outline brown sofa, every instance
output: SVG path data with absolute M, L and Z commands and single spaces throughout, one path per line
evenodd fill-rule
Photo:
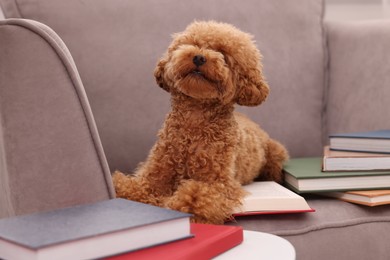
M 273 137 L 286 145 L 292 157 L 320 156 L 329 133 L 390 128 L 388 101 L 390 97 L 390 59 L 386 56 L 390 40 L 390 23 L 382 21 L 345 23 L 323 22 L 324 5 L 322 0 L 276 1 L 258 0 L 233 1 L 229 0 L 200 0 L 196 1 L 160 0 L 113 1 L 91 0 L 80 1 L 74 0 L 0 0 L 0 5 L 6 18 L 24 18 L 0 21 L 0 154 L 0 217 L 4 217 L 111 198 L 113 194 L 109 173 L 117 169 L 129 173 L 144 159 L 151 146 L 169 108 L 169 95 L 157 87 L 153 77 L 153 70 L 157 60 L 167 47 L 172 33 L 183 30 L 187 24 L 194 20 L 210 19 L 232 23 L 243 30 L 253 34 L 264 57 L 264 72 L 271 88 L 270 98 L 262 106 L 253 108 L 237 107 L 259 123 Z M 273 233 L 288 239 L 295 247 L 298 259 L 388 259 L 390 255 L 390 206 L 370 208 L 315 196 L 307 196 L 309 204 L 316 209 L 316 213 L 244 217 L 229 225 L 241 225 L 246 229 Z

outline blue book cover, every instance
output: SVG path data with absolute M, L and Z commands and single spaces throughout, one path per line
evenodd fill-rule
M 329 136 L 330 140 L 330 150 L 350 151 L 361 152 L 384 153 L 390 153 L 390 130 L 376 130 L 378 131 L 358 132 L 338 134 L 334 134 Z
M 379 130 L 375 131 L 361 132 L 345 133 L 335 134 L 328 136 L 331 138 L 363 138 L 382 139 L 390 139 L 390 130 Z

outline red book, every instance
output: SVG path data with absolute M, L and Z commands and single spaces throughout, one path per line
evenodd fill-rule
M 191 233 L 195 236 L 192 238 L 186 239 L 136 251 L 114 256 L 106 259 L 111 260 L 131 260 L 129 259 L 145 260 L 156 259 L 161 260 L 170 259 L 168 260 L 183 259 L 189 260 L 210 259 L 240 244 L 243 240 L 243 231 L 242 227 L 236 226 L 211 225 L 205 224 L 197 224 L 191 223 Z

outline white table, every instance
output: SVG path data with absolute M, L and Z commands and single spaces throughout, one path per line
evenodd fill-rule
M 285 260 L 295 260 L 296 256 L 295 250 L 291 243 L 285 239 L 271 234 L 261 232 L 249 231 L 244 230 L 244 238 L 243 243 L 220 255 L 213 259 L 222 260 L 226 260 L 233 259 L 231 260 L 241 259 L 245 260 L 260 259 Z

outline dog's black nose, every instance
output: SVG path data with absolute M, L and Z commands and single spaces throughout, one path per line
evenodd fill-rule
M 207 61 L 205 57 L 201 55 L 195 55 L 193 59 L 193 63 L 198 67 L 201 66 L 207 62 L 205 61 Z

